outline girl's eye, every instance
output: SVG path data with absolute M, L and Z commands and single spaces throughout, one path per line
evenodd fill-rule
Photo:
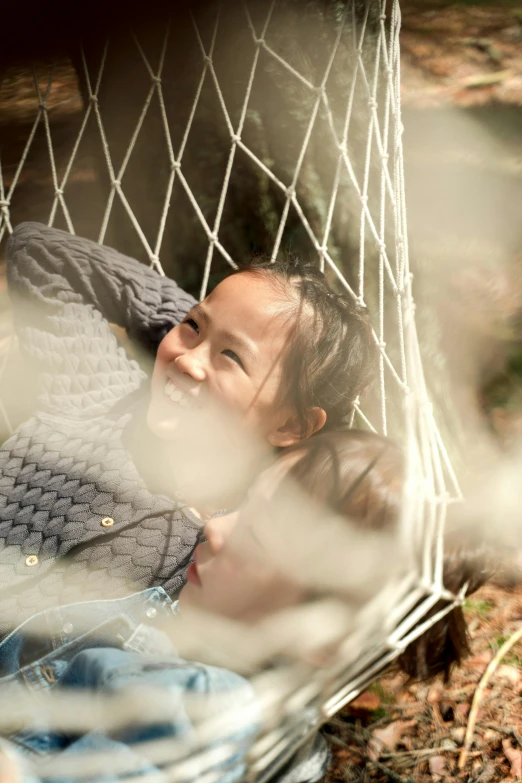
M 196 321 L 192 318 L 186 318 L 183 322 L 190 326 L 198 335 L 199 333 L 199 327 Z
M 244 366 L 239 356 L 233 351 L 229 349 L 225 349 L 222 353 L 222 354 L 227 356 L 233 360 L 235 362 L 244 370 Z

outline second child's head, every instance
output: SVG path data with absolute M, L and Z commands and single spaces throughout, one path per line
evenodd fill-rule
M 333 577 L 333 589 L 344 593 L 348 599 L 358 601 L 363 593 L 373 592 L 378 572 L 386 571 L 383 562 L 370 562 L 366 576 L 344 567 L 364 535 L 382 531 L 381 540 L 393 537 L 400 507 L 402 486 L 402 454 L 393 442 L 369 432 L 357 430 L 324 431 L 283 451 L 275 462 L 263 472 L 255 482 L 237 513 L 211 519 L 205 526 L 205 541 L 196 547 L 194 563 L 190 566 L 182 600 L 221 614 L 248 621 L 308 599 L 311 591 L 315 591 L 329 569 Z M 317 565 L 319 572 L 316 579 L 310 571 Z
M 182 602 L 234 618 L 254 622 L 267 615 L 328 594 L 358 602 L 358 585 L 368 580 L 378 588 L 379 574 L 386 573 L 387 561 L 397 556 L 395 534 L 401 509 L 404 466 L 403 454 L 394 442 L 373 433 L 356 430 L 323 432 L 284 451 L 276 462 L 261 475 L 238 513 L 210 520 L 205 527 L 206 541 L 196 547 L 195 560 L 188 572 L 189 581 L 181 596 Z M 447 676 L 453 664 L 468 652 L 467 631 L 462 609 L 457 606 L 405 649 L 399 660 L 401 669 L 413 678 L 429 679 L 440 672 Z M 484 581 L 484 574 L 477 566 L 477 558 L 454 551 L 446 556 L 444 568 L 444 585 L 456 595 L 466 583 L 470 593 Z M 325 570 L 332 569 L 332 585 L 318 592 L 310 587 L 310 574 L 316 561 L 323 565 L 321 580 Z M 377 557 L 371 562 L 361 546 L 362 532 L 378 545 L 370 552 Z M 333 513 L 345 535 L 335 536 L 335 528 L 329 525 L 329 513 Z M 348 561 L 355 572 L 360 565 L 359 579 L 343 572 Z M 435 615 L 445 605 L 442 599 L 430 612 Z M 292 490 L 299 488 L 299 499 L 294 505 Z M 305 538 L 306 557 L 298 560 Z M 356 563 L 359 551 L 364 562 Z
M 207 399 L 217 401 L 240 415 L 244 423 L 273 447 L 288 447 L 322 429 L 337 427 L 350 416 L 355 401 L 368 385 L 373 369 L 373 346 L 368 317 L 350 298 L 334 295 L 323 274 L 310 263 L 298 263 L 294 258 L 284 255 L 274 263 L 260 258 L 221 282 L 205 300 L 190 311 L 182 323 L 170 331 L 160 344 L 152 378 L 151 400 L 147 418 L 149 427 L 157 435 L 170 440 L 187 410 L 204 406 Z

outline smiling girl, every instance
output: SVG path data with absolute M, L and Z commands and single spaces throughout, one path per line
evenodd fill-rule
M 196 479 L 206 442 L 196 439 L 192 456 L 184 454 L 182 428 L 198 419 L 214 401 L 234 412 L 245 431 L 257 434 L 271 447 L 289 447 L 325 427 L 337 427 L 351 412 L 354 401 L 367 385 L 371 369 L 372 342 L 367 317 L 350 301 L 332 294 L 323 275 L 311 266 L 283 256 L 273 265 L 261 260 L 224 280 L 201 304 L 156 272 L 108 248 L 43 225 L 28 223 L 16 227 L 8 246 L 8 282 L 20 348 L 29 365 L 37 393 L 36 411 L 4 444 L 0 452 L 0 634 L 45 606 L 106 597 L 116 598 L 157 584 L 174 596 L 182 586 L 202 522 L 185 501 L 174 497 L 175 477 L 168 483 L 154 484 L 165 442 L 181 456 Z M 116 342 L 110 323 L 118 325 L 157 353 L 151 380 Z M 147 432 L 147 450 L 136 433 Z

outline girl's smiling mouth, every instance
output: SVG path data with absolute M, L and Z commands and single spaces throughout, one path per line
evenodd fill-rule
M 192 396 L 181 389 L 171 378 L 167 378 L 164 389 L 165 396 L 173 403 L 182 407 L 196 407 L 196 403 Z

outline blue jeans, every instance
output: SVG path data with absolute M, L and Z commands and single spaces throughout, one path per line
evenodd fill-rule
M 134 775 L 148 774 L 158 781 L 164 779 L 167 767 L 175 762 L 183 780 L 194 781 L 211 769 L 216 774 L 215 781 L 230 783 L 240 780 L 246 770 L 244 757 L 254 737 L 258 720 L 255 699 L 250 684 L 234 672 L 180 659 L 167 635 L 155 624 L 176 613 L 176 606 L 162 588 L 152 588 L 123 599 L 90 602 L 49 609 L 31 618 L 0 642 L 0 699 L 11 725 L 1 731 L 24 759 L 25 781 L 118 781 Z M 196 741 L 192 714 L 215 718 L 223 706 L 236 708 L 241 721 L 221 727 L 210 743 L 208 757 L 194 766 L 190 756 Z M 92 710 L 92 722 L 87 729 L 83 719 L 85 709 Z M 56 714 L 65 725 L 56 726 Z M 62 708 L 57 700 L 67 696 Z

